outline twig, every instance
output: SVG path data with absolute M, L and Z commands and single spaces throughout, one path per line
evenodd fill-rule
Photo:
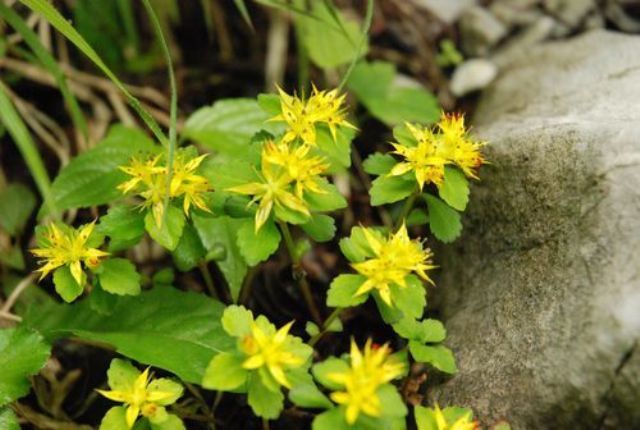
M 32 283 L 36 275 L 32 273 L 20 281 L 14 290 L 13 290 L 0 310 L 0 312 L 7 314 L 10 313 L 11 309 L 16 302 L 20 296 Z
M 313 347 L 329 330 L 331 325 L 339 316 L 343 312 L 344 308 L 336 308 L 327 318 L 323 324 L 321 330 L 309 340 L 308 344 Z
M 11 321 L 17 322 L 21 322 L 22 321 L 22 317 L 18 316 L 8 312 L 0 311 L 0 319 L 5 319 Z

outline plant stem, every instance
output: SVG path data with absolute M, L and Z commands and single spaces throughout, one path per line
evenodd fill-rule
M 292 261 L 294 278 L 297 282 L 309 310 L 313 319 L 317 324 L 321 324 L 322 319 L 321 318 L 320 313 L 315 303 L 303 268 L 302 269 L 301 260 L 296 250 L 294 241 L 287 223 L 280 221 L 278 223 L 282 232 L 286 246 Z
M 336 318 L 338 318 L 344 309 L 345 308 L 336 308 L 327 318 L 324 322 L 320 331 L 309 340 L 308 344 L 313 347 L 324 335 L 328 332 L 331 325 Z
M 262 424 L 263 430 L 270 430 L 270 428 L 269 421 L 267 419 L 263 419 L 262 422 Z
M 419 195 L 419 191 L 415 191 L 406 199 L 400 215 L 397 219 L 394 227 L 394 231 L 397 231 L 402 225 L 412 210 L 416 200 Z
M 298 87 L 302 97 L 306 96 L 309 86 L 310 76 L 310 64 L 309 55 L 301 34 L 302 34 L 301 26 L 296 20 L 295 29 L 296 37 L 297 57 Z
M 208 291 L 211 296 L 220 300 L 220 297 L 216 289 L 207 264 L 204 260 L 198 263 L 199 269 L 203 278 Z
M 243 281 L 239 295 L 237 303 L 240 304 L 245 304 L 249 297 L 251 292 L 253 281 L 258 272 L 257 265 L 250 268 Z

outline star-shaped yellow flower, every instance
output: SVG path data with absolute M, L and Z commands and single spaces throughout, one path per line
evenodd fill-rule
M 291 385 L 285 374 L 285 369 L 299 367 L 305 362 L 305 358 L 292 352 L 288 349 L 289 331 L 294 322 L 292 321 L 279 329 L 274 333 L 269 333 L 258 325 L 255 321 L 251 323 L 251 333 L 243 338 L 241 344 L 241 349 L 247 357 L 241 366 L 247 369 L 254 370 L 265 366 L 273 378 L 281 385 L 291 389 Z
M 78 230 L 64 226 L 60 227 L 54 223 L 49 224 L 46 229 L 45 237 L 44 237 L 46 244 L 41 248 L 32 249 L 31 252 L 37 257 L 42 259 L 45 263 L 36 271 L 41 273 L 40 279 L 44 278 L 52 271 L 61 266 L 69 266 L 71 274 L 77 283 L 81 286 L 85 284 L 86 276 L 82 268 L 82 264 L 89 268 L 94 268 L 100 263 L 100 259 L 110 254 L 87 245 L 87 244 L 95 226 L 95 222 L 81 226 Z
M 121 166 L 120 170 L 132 177 L 117 187 L 123 194 L 134 193 L 143 199 L 142 207 L 151 208 L 156 224 L 161 225 L 165 209 L 165 199 L 183 198 L 183 212 L 188 216 L 192 205 L 206 212 L 211 212 L 204 201 L 204 194 L 212 190 L 208 180 L 203 176 L 195 173 L 207 154 L 196 157 L 189 157 L 183 152 L 179 152 L 174 159 L 170 187 L 168 183 L 169 175 L 167 166 L 160 164 L 165 155 L 157 155 L 142 161 L 135 157 L 131 159 L 129 165 Z
M 375 257 L 359 263 L 352 263 L 352 267 L 359 273 L 367 278 L 356 292 L 356 296 L 365 294 L 372 290 L 377 290 L 382 300 L 390 306 L 393 304 L 390 286 L 394 284 L 406 288 L 406 278 L 410 273 L 415 273 L 424 280 L 433 283 L 426 272 L 436 267 L 431 264 L 432 252 L 428 249 L 424 249 L 419 241 L 410 239 L 404 223 L 395 234 L 391 234 L 388 238 L 383 238 L 375 232 L 367 228 L 362 229 L 368 244 Z
M 355 423 L 361 413 L 374 417 L 379 417 L 381 413 L 380 399 L 377 392 L 381 386 L 402 375 L 405 370 L 405 364 L 390 355 L 392 350 L 386 345 L 374 347 L 370 339 L 364 345 L 364 350 L 360 351 L 354 341 L 351 341 L 350 360 L 350 367 L 343 372 L 330 373 L 328 377 L 331 381 L 344 387 L 342 391 L 334 391 L 330 396 L 333 401 L 346 406 L 346 420 L 351 426 Z
M 478 424 L 476 421 L 472 421 L 470 413 L 463 416 L 457 419 L 454 423 L 450 424 L 447 421 L 442 411 L 436 403 L 434 410 L 434 415 L 437 427 L 437 430 L 474 430 L 478 428 Z
M 345 95 L 339 95 L 338 90 L 320 91 L 313 85 L 312 95 L 306 100 L 288 94 L 282 89 L 278 88 L 281 104 L 282 113 L 270 119 L 272 121 L 283 121 L 287 123 L 288 129 L 283 138 L 284 143 L 289 143 L 300 137 L 303 143 L 312 146 L 316 146 L 316 124 L 323 123 L 327 125 L 335 142 L 336 132 L 338 126 L 357 129 L 346 120 L 346 111 L 343 105 Z
M 460 167 L 467 176 L 478 180 L 477 170 L 481 165 L 487 163 L 480 151 L 480 150 L 486 143 L 476 141 L 470 138 L 464 123 L 464 116 L 461 114 L 443 114 L 437 125 L 443 140 L 447 158 Z

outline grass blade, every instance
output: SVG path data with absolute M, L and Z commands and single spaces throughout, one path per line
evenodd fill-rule
M 0 119 L 8 131 L 22 155 L 50 213 L 57 218 L 58 212 L 54 201 L 49 178 L 41 156 L 24 122 L 16 110 L 7 93 L 6 87 L 0 84 Z
M 61 14 L 46 0 L 19 0 L 25 5 L 33 11 L 38 13 L 71 42 L 97 66 L 120 89 L 127 99 L 129 103 L 138 114 L 157 139 L 164 145 L 168 145 L 167 137 L 163 133 L 157 123 L 149 113 L 141 105 L 138 99 L 131 94 L 124 85 L 102 60 L 98 54 Z
M 365 20 L 362 31 L 362 36 L 358 48 L 358 55 L 354 56 L 354 57 L 343 77 L 341 82 L 338 88 L 341 90 L 346 83 L 356 64 L 360 58 L 363 46 L 364 46 L 367 40 L 369 31 L 372 23 L 374 7 L 374 0 L 368 0 L 366 13 Z
M 244 0 L 234 0 L 234 2 L 237 8 L 240 12 L 243 18 L 246 22 L 248 26 L 252 29 L 254 28 L 252 22 L 251 18 Z
M 65 102 L 69 110 L 74 127 L 79 130 L 85 140 L 88 138 L 88 129 L 86 121 L 77 100 L 71 92 L 68 86 L 64 75 L 56 61 L 46 48 L 43 46 L 35 32 L 29 28 L 21 17 L 12 9 L 0 1 L 0 16 L 20 34 L 42 64 L 54 78 L 61 92 Z

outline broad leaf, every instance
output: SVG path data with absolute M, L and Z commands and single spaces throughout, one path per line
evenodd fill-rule
M 132 206 L 118 205 L 109 209 L 106 215 L 100 217 L 100 221 L 97 228 L 98 231 L 109 237 L 109 252 L 115 252 L 129 248 L 138 243 L 145 233 L 144 218 L 144 212 Z
M 118 295 L 136 295 L 140 294 L 141 288 L 140 284 L 141 278 L 134 265 L 129 260 L 121 258 L 111 258 L 104 261 L 100 266 L 98 274 L 101 288 L 107 292 Z
M 462 171 L 454 167 L 447 166 L 445 167 L 444 180 L 443 184 L 439 188 L 439 195 L 448 205 L 459 211 L 464 211 L 467 205 L 469 198 L 469 185 L 467 179 Z
M 457 368 L 455 363 L 455 359 L 451 350 L 442 345 L 425 345 L 416 341 L 409 341 L 409 350 L 414 359 L 418 362 L 431 364 L 436 368 L 446 373 L 453 374 L 457 372 Z
M 148 210 L 144 218 L 145 228 L 153 240 L 154 240 L 167 249 L 171 251 L 175 250 L 178 245 L 184 229 L 185 221 L 185 217 L 182 210 L 170 204 L 166 209 L 166 213 L 160 226 L 156 223 L 151 210 Z
M 170 371 L 186 381 L 199 384 L 211 359 L 215 354 L 230 349 L 234 343 L 223 331 L 220 320 L 224 308 L 221 303 L 199 294 L 182 292 L 170 287 L 157 287 L 136 297 L 119 297 L 109 316 L 98 315 L 85 300 L 72 306 L 55 304 L 30 309 L 25 319 L 26 323 L 41 332 L 49 339 L 73 336 L 88 340 L 112 345 L 118 352 L 134 360 Z
M 256 234 L 255 229 L 254 219 L 244 219 L 237 233 L 237 241 L 238 247 L 245 260 L 250 266 L 254 266 L 268 258 L 278 249 L 282 235 L 273 221 L 267 221 Z
M 63 298 L 63 300 L 69 303 L 73 301 L 83 293 L 84 286 L 79 284 L 72 275 L 69 266 L 63 266 L 56 269 L 53 275 L 53 279 L 56 292 Z
M 19 183 L 9 185 L 0 191 L 0 225 L 9 235 L 14 236 L 22 231 L 36 205 L 36 201 L 35 197 L 29 188 Z
M 6 430 L 20 430 L 20 426 L 18 423 L 17 418 L 12 410 L 8 408 L 0 408 L 0 428 Z
M 395 165 L 398 161 L 394 157 L 389 154 L 384 154 L 376 152 L 368 157 L 363 163 L 363 167 L 366 172 L 373 175 L 386 175 Z
M 115 187 L 127 179 L 127 175 L 118 169 L 119 166 L 127 164 L 133 156 L 152 151 L 155 147 L 154 143 L 140 130 L 117 125 L 111 128 L 108 134 L 98 145 L 75 158 L 66 166 L 62 169 L 52 184 L 52 189 L 56 206 L 60 209 L 66 209 L 98 205 L 108 203 L 122 197 L 122 193 Z
M 313 214 L 309 222 L 301 225 L 301 228 L 314 240 L 318 242 L 326 242 L 332 240 L 336 232 L 335 220 L 331 216 L 320 214 Z
M 7 329 L 0 329 L 0 406 L 3 406 L 27 394 L 30 386 L 28 377 L 39 372 L 44 365 L 50 354 L 50 346 L 46 344 L 40 335 L 23 327 Z
M 257 372 L 253 372 L 248 383 L 248 402 L 255 414 L 266 419 L 276 419 L 280 414 L 284 405 L 284 396 L 280 390 L 276 391 L 272 391 L 264 385 Z
M 178 270 L 185 272 L 195 268 L 204 259 L 207 252 L 203 245 L 199 236 L 195 228 L 190 223 L 186 223 L 184 227 L 182 235 L 176 248 L 172 254 L 174 262 Z
M 430 229 L 436 238 L 446 243 L 452 242 L 461 234 L 462 226 L 459 213 L 441 200 L 436 197 L 429 194 L 423 194 L 427 203 Z
M 202 386 L 208 389 L 226 391 L 238 389 L 246 383 L 249 371 L 241 366 L 245 358 L 236 354 L 230 353 L 221 353 L 214 357 L 207 368 L 202 381 Z
M 327 297 L 327 305 L 331 307 L 346 307 L 355 306 L 365 302 L 368 297 L 368 294 L 356 295 L 357 291 L 367 279 L 363 275 L 349 274 L 341 274 L 333 280 L 330 286 Z
M 409 181 L 403 177 L 391 176 L 392 177 L 380 176 L 372 182 L 372 186 L 369 191 L 372 206 L 378 206 L 399 201 L 404 199 L 417 189 L 415 180 L 412 177 Z

